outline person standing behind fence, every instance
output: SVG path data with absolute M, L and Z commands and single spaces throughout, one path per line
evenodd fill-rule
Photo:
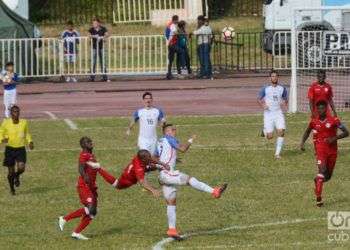
M 78 50 L 78 45 L 80 41 L 80 34 L 74 29 L 73 22 L 68 20 L 67 24 L 67 28 L 63 33 L 62 31 L 61 37 L 63 41 L 64 53 L 66 64 L 67 69 L 67 73 L 69 74 L 73 71 L 75 71 L 74 68 L 74 64 L 75 66 Z M 66 78 L 66 82 L 77 82 L 77 78 L 68 76 Z
M 203 15 L 199 15 L 197 19 L 198 25 L 198 29 L 193 32 L 193 34 L 197 36 L 197 45 L 198 43 L 197 51 L 199 59 L 200 65 L 200 73 L 198 77 L 200 78 L 211 79 L 213 78 L 212 73 L 212 68 L 210 56 L 212 37 L 212 30 L 210 26 L 209 25 L 209 21 Z
M 186 32 L 186 22 L 182 20 L 178 24 L 178 46 L 180 49 L 181 54 L 180 55 L 181 72 L 184 74 L 192 74 L 192 71 L 190 63 L 190 58 L 188 48 L 188 35 Z
M 12 62 L 8 62 L 5 66 L 5 70 L 3 70 L 0 74 L 0 79 L 2 82 L 4 89 L 3 98 L 3 102 L 5 107 L 5 111 L 4 113 L 6 118 L 9 118 L 10 114 L 10 108 L 17 103 L 17 98 L 16 83 L 19 79 L 18 74 L 14 72 L 14 63 Z
M 177 41 L 178 37 L 177 36 L 178 30 L 177 26 L 179 21 L 179 17 L 176 15 L 174 15 L 171 22 L 167 25 L 165 32 L 165 36 L 167 40 L 168 50 L 168 69 L 166 77 L 169 80 L 173 78 L 172 71 L 172 67 L 175 57 L 175 55 L 179 56 L 179 48 L 177 45 Z M 181 73 L 180 69 L 178 69 L 178 73 Z
M 101 66 L 101 72 L 105 74 L 102 75 L 102 81 L 108 81 L 108 79 L 106 73 L 107 71 L 105 63 L 104 42 L 104 40 L 108 37 L 108 33 L 107 29 L 103 26 L 102 26 L 100 21 L 98 18 L 94 18 L 92 22 L 92 26 L 89 30 L 90 36 L 92 40 L 92 53 L 93 67 L 92 71 L 93 75 L 91 75 L 90 80 L 93 81 L 95 80 L 96 66 L 98 58 L 99 58 L 100 68 Z

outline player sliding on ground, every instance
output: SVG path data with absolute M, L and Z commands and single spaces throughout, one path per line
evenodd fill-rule
M 126 132 L 127 136 L 129 136 L 133 127 L 134 127 L 135 123 L 139 122 L 138 148 L 147 150 L 153 155 L 155 154 L 157 141 L 157 129 L 158 123 L 161 127 L 165 121 L 165 116 L 162 110 L 153 106 L 153 97 L 151 92 L 145 92 L 142 97 L 144 104 L 144 108 L 139 109 L 135 111 L 132 119 L 128 128 Z
M 337 146 L 337 142 L 338 140 L 349 136 L 349 133 L 347 129 L 340 121 L 337 117 L 330 116 L 327 112 L 327 107 L 328 105 L 326 101 L 319 101 L 316 105 L 317 113 L 318 117 L 312 119 L 303 136 L 302 141 L 300 147 L 303 152 L 305 149 L 304 145 L 309 136 L 311 132 L 313 132 L 314 138 L 314 145 L 317 164 L 318 169 L 318 173 L 314 179 L 315 185 L 316 205 L 320 207 L 323 205 L 322 197 L 322 193 L 323 183 L 330 180 L 336 163 L 338 147 Z M 343 132 L 339 134 L 336 133 L 339 128 Z
M 317 117 L 317 113 L 316 104 L 320 101 L 325 101 L 327 104 L 327 111 L 329 115 L 330 113 L 330 109 L 328 108 L 331 108 L 334 116 L 338 116 L 337 115 L 335 107 L 333 100 L 333 93 L 331 85 L 325 81 L 326 79 L 326 72 L 323 70 L 319 70 L 317 74 L 317 81 L 313 82 L 309 88 L 308 93 L 309 104 L 310 110 L 312 114 L 312 117 L 316 118 Z
M 262 88 L 258 96 L 258 102 L 264 110 L 264 126 L 263 133 L 265 137 L 269 140 L 273 139 L 273 133 L 276 127 L 277 133 L 277 137 L 275 155 L 275 159 L 280 159 L 280 155 L 284 142 L 285 128 L 286 130 L 285 120 L 282 108 L 282 106 L 287 107 L 288 101 L 288 96 L 286 88 L 279 84 L 279 79 L 277 71 L 271 71 L 270 76 L 271 84 Z
M 64 216 L 59 217 L 59 227 L 61 231 L 63 231 L 65 223 L 73 219 L 77 218 L 81 218 L 81 222 L 71 235 L 74 238 L 80 240 L 87 240 L 90 239 L 80 233 L 88 226 L 92 219 L 96 216 L 97 212 L 97 201 L 98 193 L 97 195 L 96 177 L 97 173 L 104 175 L 108 174 L 105 170 L 101 168 L 95 157 L 93 153 L 93 144 L 91 139 L 87 137 L 82 137 L 80 140 L 80 145 L 82 149 L 79 158 L 79 174 L 77 185 L 77 189 L 80 199 L 80 200 L 84 207 L 77 210 L 63 217 Z
M 163 127 L 164 136 L 158 142 L 158 153 L 160 161 L 169 164 L 170 170 L 164 169 L 160 171 L 159 177 L 159 181 L 162 186 L 164 198 L 165 198 L 167 205 L 168 228 L 167 235 L 174 238 L 179 239 L 181 238 L 176 228 L 176 200 L 177 186 L 188 185 L 200 191 L 210 193 L 215 198 L 220 198 L 220 197 L 227 187 L 227 183 L 219 187 L 213 188 L 204 183 L 199 181 L 195 178 L 187 175 L 176 170 L 177 150 L 184 153 L 188 151 L 196 136 L 191 137 L 186 144 L 180 144 L 176 138 L 176 128 L 171 124 L 165 124 Z

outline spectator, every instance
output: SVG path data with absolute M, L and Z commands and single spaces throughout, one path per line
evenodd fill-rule
M 179 17 L 176 15 L 174 15 L 171 22 L 169 22 L 165 31 L 165 35 L 167 40 L 168 50 L 168 69 L 166 78 L 169 80 L 173 78 L 172 71 L 172 67 L 175 56 L 179 57 L 179 52 L 180 48 L 179 48 L 177 43 L 178 37 L 177 38 L 178 32 L 178 30 L 177 25 L 179 21 Z M 181 72 L 178 66 L 178 73 L 182 73 Z
M 190 58 L 188 48 L 188 35 L 186 31 L 186 22 L 182 20 L 178 24 L 178 46 L 180 49 L 181 54 L 180 57 L 181 73 L 186 74 L 192 74 L 192 72 L 190 62 Z
M 63 33 L 62 31 L 61 37 L 63 41 L 64 52 L 65 60 L 67 68 L 67 72 L 68 74 L 73 73 L 70 71 L 74 68 L 74 64 L 76 63 L 76 61 L 78 50 L 78 45 L 80 41 L 80 34 L 74 28 L 73 22 L 68 20 L 67 24 L 67 28 Z M 74 77 L 67 76 L 66 78 L 66 82 L 77 82 L 76 78 Z
M 16 85 L 19 80 L 19 78 L 18 74 L 14 72 L 14 63 L 12 62 L 7 62 L 3 71 L 1 71 L 0 75 L 0 79 L 2 83 L 4 89 L 3 96 L 3 101 L 5 109 L 4 113 L 6 118 L 10 118 L 10 111 L 11 107 L 17 103 L 17 96 Z
M 197 36 L 197 45 L 198 43 L 197 51 L 200 63 L 200 71 L 199 78 L 212 79 L 212 68 L 210 56 L 212 37 L 212 30 L 209 25 L 209 20 L 207 19 L 202 15 L 201 15 L 197 17 L 198 25 L 198 29 L 193 32 L 193 34 Z
M 92 40 L 92 52 L 93 68 L 92 73 L 93 73 L 90 78 L 91 82 L 95 80 L 96 66 L 98 58 L 99 58 L 100 68 L 101 66 L 101 72 L 103 73 L 102 77 L 102 81 L 109 81 L 106 75 L 107 71 L 105 63 L 104 42 L 107 37 L 108 37 L 108 33 L 107 29 L 103 26 L 102 26 L 100 21 L 98 18 L 94 18 L 92 22 L 92 26 L 89 30 L 90 36 Z

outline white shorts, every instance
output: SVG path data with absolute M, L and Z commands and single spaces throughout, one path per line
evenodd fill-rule
M 275 128 L 278 130 L 286 129 L 285 120 L 285 119 L 284 115 L 282 111 L 265 111 L 264 114 L 264 132 L 265 134 L 269 133 L 273 133 Z
M 174 199 L 176 198 L 177 186 L 180 186 L 187 185 L 189 177 L 187 174 L 182 173 L 178 171 L 171 171 L 163 170 L 162 172 L 161 170 L 159 177 L 159 181 L 162 186 L 163 194 L 165 199 L 168 200 Z
M 141 150 L 146 150 L 150 152 L 153 157 L 156 154 L 157 140 L 151 140 L 139 139 L 138 142 L 138 148 Z

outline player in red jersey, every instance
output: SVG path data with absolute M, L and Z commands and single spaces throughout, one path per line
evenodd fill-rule
M 322 193 L 323 183 L 330 180 L 336 163 L 338 147 L 337 146 L 337 141 L 350 135 L 347 129 L 340 121 L 337 117 L 334 117 L 327 114 L 327 109 L 328 103 L 325 101 L 319 101 L 316 105 L 318 118 L 312 118 L 312 119 L 303 136 L 302 141 L 300 147 L 302 151 L 305 151 L 305 143 L 309 136 L 312 131 L 314 135 L 314 144 L 316 159 L 317 161 L 318 173 L 314 179 L 315 185 L 316 205 L 319 207 L 323 205 L 322 197 Z M 337 134 L 339 128 L 343 133 Z
M 81 221 L 77 228 L 73 231 L 72 236 L 73 238 L 81 240 L 87 240 L 89 239 L 80 233 L 88 226 L 92 219 L 96 216 L 97 212 L 97 201 L 98 193 L 97 195 L 96 176 L 98 172 L 101 175 L 109 175 L 107 171 L 101 168 L 95 157 L 93 153 L 93 144 L 91 139 L 87 137 L 82 137 L 80 140 L 80 145 L 82 149 L 79 159 L 79 171 L 80 175 L 78 178 L 77 189 L 81 203 L 85 206 L 77 210 L 63 217 L 64 216 L 59 217 L 59 227 L 61 231 L 63 231 L 65 223 L 73 219 L 81 217 Z
M 99 172 L 104 179 L 109 183 L 119 190 L 128 188 L 138 183 L 145 189 L 152 193 L 155 197 L 159 197 L 161 193 L 158 189 L 154 188 L 145 178 L 145 173 L 151 171 L 165 169 L 169 170 L 169 166 L 167 164 L 163 163 L 152 157 L 149 151 L 145 150 L 139 150 L 136 156 L 132 160 L 130 164 L 124 169 L 120 177 L 117 179 L 110 175 L 104 170 L 100 168 Z
M 319 70 L 317 74 L 317 81 L 313 82 L 309 88 L 308 93 L 309 105 L 311 113 L 313 118 L 317 117 L 317 111 L 316 104 L 320 101 L 325 101 L 327 104 L 327 111 L 329 115 L 330 113 L 329 106 L 332 110 L 334 116 L 337 116 L 334 103 L 333 100 L 333 91 L 331 85 L 325 81 L 326 79 L 326 72 L 323 70 Z

